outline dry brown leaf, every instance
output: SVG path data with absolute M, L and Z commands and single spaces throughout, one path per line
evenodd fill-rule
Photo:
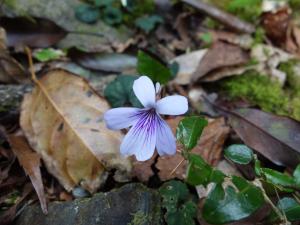
M 240 47 L 236 45 L 228 44 L 227 43 L 218 41 L 219 42 L 214 43 L 210 49 L 207 52 L 203 58 L 200 62 L 197 68 L 192 77 L 192 81 L 195 82 L 204 78 L 208 77 L 210 72 L 226 67 L 238 66 L 241 65 L 246 64 L 249 60 L 250 58 L 248 53 Z
M 152 166 L 155 162 L 156 156 L 157 158 L 157 153 L 155 153 L 149 160 L 142 162 L 136 160 L 134 156 L 133 163 L 132 176 L 137 177 L 139 181 L 144 182 L 148 182 L 150 177 L 154 175 L 154 171 L 152 170 Z
M 196 154 L 200 154 L 208 163 L 214 166 L 218 163 L 221 157 L 221 153 L 223 149 L 223 145 L 229 134 L 230 129 L 225 123 L 224 118 L 219 118 L 210 121 L 208 125 L 204 130 L 202 136 L 201 136 L 197 146 L 191 151 Z M 159 175 L 160 179 L 164 181 L 174 178 L 185 179 L 186 167 L 187 165 L 185 161 L 178 167 L 171 176 L 171 172 L 175 169 L 174 168 L 184 159 L 178 151 L 175 156 L 167 156 L 159 157 L 155 167 L 160 170 Z M 177 118 L 169 121 L 168 122 L 172 129 L 174 133 L 179 122 L 182 118 L 178 116 Z M 180 145 L 177 145 L 177 149 L 181 150 Z
M 8 135 L 8 140 L 13 151 L 17 157 L 20 164 L 22 166 L 26 173 L 30 178 L 32 184 L 38 196 L 41 206 L 42 210 L 46 215 L 47 211 L 47 206 L 43 183 L 42 180 L 40 168 L 40 156 L 35 152 L 33 152 L 24 136 L 23 135 L 15 134 L 10 134 L 12 135 Z
M 287 35 L 286 41 L 285 46 L 286 44 L 286 50 L 291 53 L 298 55 L 299 58 L 300 56 L 300 27 L 296 26 L 298 25 L 291 24 L 288 30 Z
M 95 92 L 84 79 L 63 70 L 55 70 L 46 74 L 40 81 L 34 80 L 37 85 L 31 93 L 25 96 L 22 104 L 20 124 L 30 144 L 42 157 L 49 172 L 57 178 L 66 190 L 72 190 L 76 185 L 80 185 L 93 193 L 99 186 L 105 182 L 109 170 L 116 169 L 115 175 L 115 179 L 119 181 L 127 180 L 131 169 L 131 164 L 129 159 L 121 158 L 119 151 L 120 142 L 122 138 L 122 133 L 110 131 L 106 128 L 103 120 L 103 113 L 109 109 L 109 106 L 105 99 L 99 96 Z

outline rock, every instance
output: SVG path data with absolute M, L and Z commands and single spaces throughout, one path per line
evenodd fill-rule
M 67 37 L 58 43 L 58 47 L 63 48 L 68 48 L 74 46 L 85 49 L 89 51 L 100 51 L 104 50 L 109 51 L 112 43 L 116 45 L 126 42 L 129 38 L 131 32 L 123 26 L 119 28 L 114 28 L 107 25 L 100 20 L 96 23 L 92 25 L 78 21 L 75 17 L 74 8 L 82 2 L 78 0 L 63 0 L 65 1 L 57 0 L 15 0 L 13 1 L 5 1 L 2 12 L 6 16 L 14 17 L 19 16 L 31 16 L 49 19 L 68 31 L 87 33 L 96 33 L 104 36 L 101 36 L 73 33 L 68 34 Z
M 30 225 L 34 224 L 43 225 L 120 225 L 157 225 L 162 224 L 162 219 L 160 203 L 160 196 L 157 192 L 137 183 L 131 183 L 106 193 L 97 193 L 92 198 L 78 199 L 71 202 L 53 202 L 49 204 L 48 210 L 49 212 L 47 216 L 43 214 L 38 204 L 33 205 L 26 208 L 25 209 L 15 223 L 17 225 Z

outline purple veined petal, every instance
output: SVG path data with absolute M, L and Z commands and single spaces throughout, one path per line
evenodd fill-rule
M 138 161 L 144 161 L 150 159 L 154 153 L 156 142 L 156 137 L 157 137 L 156 133 L 158 116 L 152 109 L 152 113 L 148 110 L 143 112 L 140 116 L 139 120 L 137 122 L 130 130 L 126 135 L 121 144 L 120 149 L 122 155 L 127 156 L 131 155 L 135 155 Z
M 160 156 L 165 155 L 174 155 L 176 152 L 176 140 L 172 132 L 172 131 L 166 122 L 160 118 L 158 121 L 157 128 L 157 135 L 156 146 L 158 153 Z
M 175 96 L 168 96 L 161 99 L 156 103 L 156 112 L 160 114 L 167 115 L 180 115 L 186 113 L 188 109 L 188 102 L 186 97 L 178 95 L 173 95 Z
M 136 96 L 142 104 L 144 107 L 148 107 L 149 108 L 154 106 L 155 104 L 155 89 L 152 81 L 151 80 L 151 79 L 146 76 L 141 76 L 141 77 L 134 81 L 133 88 L 133 90 Z
M 107 111 L 104 115 L 104 120 L 108 129 L 117 130 L 129 127 L 135 124 L 137 121 L 139 117 L 137 116 L 141 110 L 142 109 L 136 108 L 127 107 L 123 107 L 119 108 L 114 108 Z

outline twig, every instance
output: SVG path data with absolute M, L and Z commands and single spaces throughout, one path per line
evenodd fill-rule
M 202 12 L 213 18 L 223 24 L 237 31 L 244 33 L 251 33 L 255 32 L 255 27 L 247 22 L 243 21 L 236 17 L 215 7 L 212 5 L 203 2 L 199 0 L 180 0 L 184 3 L 188 4 Z
M 170 176 L 174 174 L 174 173 L 178 168 L 184 161 L 186 159 L 182 159 L 178 165 L 173 169 L 169 175 Z

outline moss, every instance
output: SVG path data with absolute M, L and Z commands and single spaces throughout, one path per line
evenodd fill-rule
M 133 213 L 133 218 L 131 222 L 126 225 L 142 225 L 147 223 L 148 221 L 149 223 L 149 219 L 147 218 L 147 214 L 146 216 L 142 211 L 137 211 L 134 215 Z
M 249 22 L 255 23 L 259 18 L 262 13 L 262 9 L 261 4 L 262 6 L 262 0 L 231 0 L 231 2 L 227 5 L 226 9 L 231 13 L 240 17 L 240 18 Z
M 251 71 L 252 72 L 247 72 L 243 75 L 231 78 L 225 81 L 222 85 L 228 93 L 230 98 L 235 98 L 239 97 L 241 98 L 245 98 L 251 102 L 260 106 L 263 110 L 268 111 L 274 112 L 281 111 L 283 107 L 286 103 L 288 99 L 286 97 L 279 83 L 274 81 L 270 81 L 270 80 L 267 76 L 263 76 Z
M 287 74 L 287 82 L 288 86 L 292 89 L 293 92 L 300 92 L 300 74 L 297 74 L 297 71 L 295 70 L 296 66 L 299 67 L 300 67 L 300 61 L 296 59 L 291 59 L 290 61 L 284 62 L 279 65 L 279 69 L 283 71 Z

